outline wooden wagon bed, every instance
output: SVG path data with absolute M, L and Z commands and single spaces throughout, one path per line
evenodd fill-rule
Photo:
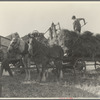
M 7 49 L 9 45 L 11 40 L 8 38 L 1 36 L 0 37 L 0 47 L 4 48 L 3 49 L 4 55 L 6 58 L 7 54 Z

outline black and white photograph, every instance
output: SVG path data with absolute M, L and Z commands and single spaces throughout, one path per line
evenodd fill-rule
M 0 1 L 0 99 L 9 98 L 19 98 L 30 99 L 28 98 L 36 99 L 40 98 L 41 99 L 70 99 L 81 98 L 85 99 L 87 98 L 91 99 L 96 98 L 100 98 L 100 2 L 98 1 L 40 1 Z

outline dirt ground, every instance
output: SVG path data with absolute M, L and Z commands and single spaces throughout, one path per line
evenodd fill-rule
M 78 73 L 75 78 L 75 75 L 71 73 L 73 72 L 67 71 L 64 73 L 64 77 L 61 82 L 57 83 L 55 80 L 55 75 L 53 73 L 49 73 L 49 76 L 46 82 L 47 83 L 34 83 L 35 78 L 36 80 L 37 75 L 38 74 L 34 71 L 31 72 L 31 82 L 26 84 L 27 83 L 24 83 L 25 74 L 17 75 L 15 74 L 13 78 L 7 75 L 3 75 L 2 79 L 1 79 L 3 87 L 2 90 L 2 98 L 13 98 L 11 97 L 18 98 L 50 98 L 82 98 L 99 98 L 100 96 L 100 74 L 98 69 L 98 71 L 92 70 L 88 70 L 87 72 L 86 70 L 85 76 L 83 76 L 79 74 Z

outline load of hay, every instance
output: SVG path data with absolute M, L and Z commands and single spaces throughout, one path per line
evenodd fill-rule
M 78 34 L 72 31 L 70 31 L 66 29 L 62 29 L 58 34 L 56 38 L 52 39 L 51 42 L 52 44 L 52 42 L 57 44 L 61 46 L 63 49 L 65 53 L 67 53 L 68 56 L 84 57 L 92 57 L 90 58 L 99 57 L 100 55 L 100 35 L 98 34 L 95 35 L 95 34 L 89 31 L 86 31 L 80 34 Z

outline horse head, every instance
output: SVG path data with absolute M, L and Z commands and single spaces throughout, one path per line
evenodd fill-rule
M 28 44 L 28 50 L 29 54 L 33 56 L 34 54 L 33 55 L 34 52 L 36 40 L 32 34 L 28 34 L 29 39 Z
M 9 46 L 8 47 L 8 52 L 10 52 L 17 51 L 19 47 L 20 42 L 18 38 L 13 38 L 12 41 L 11 41 Z

